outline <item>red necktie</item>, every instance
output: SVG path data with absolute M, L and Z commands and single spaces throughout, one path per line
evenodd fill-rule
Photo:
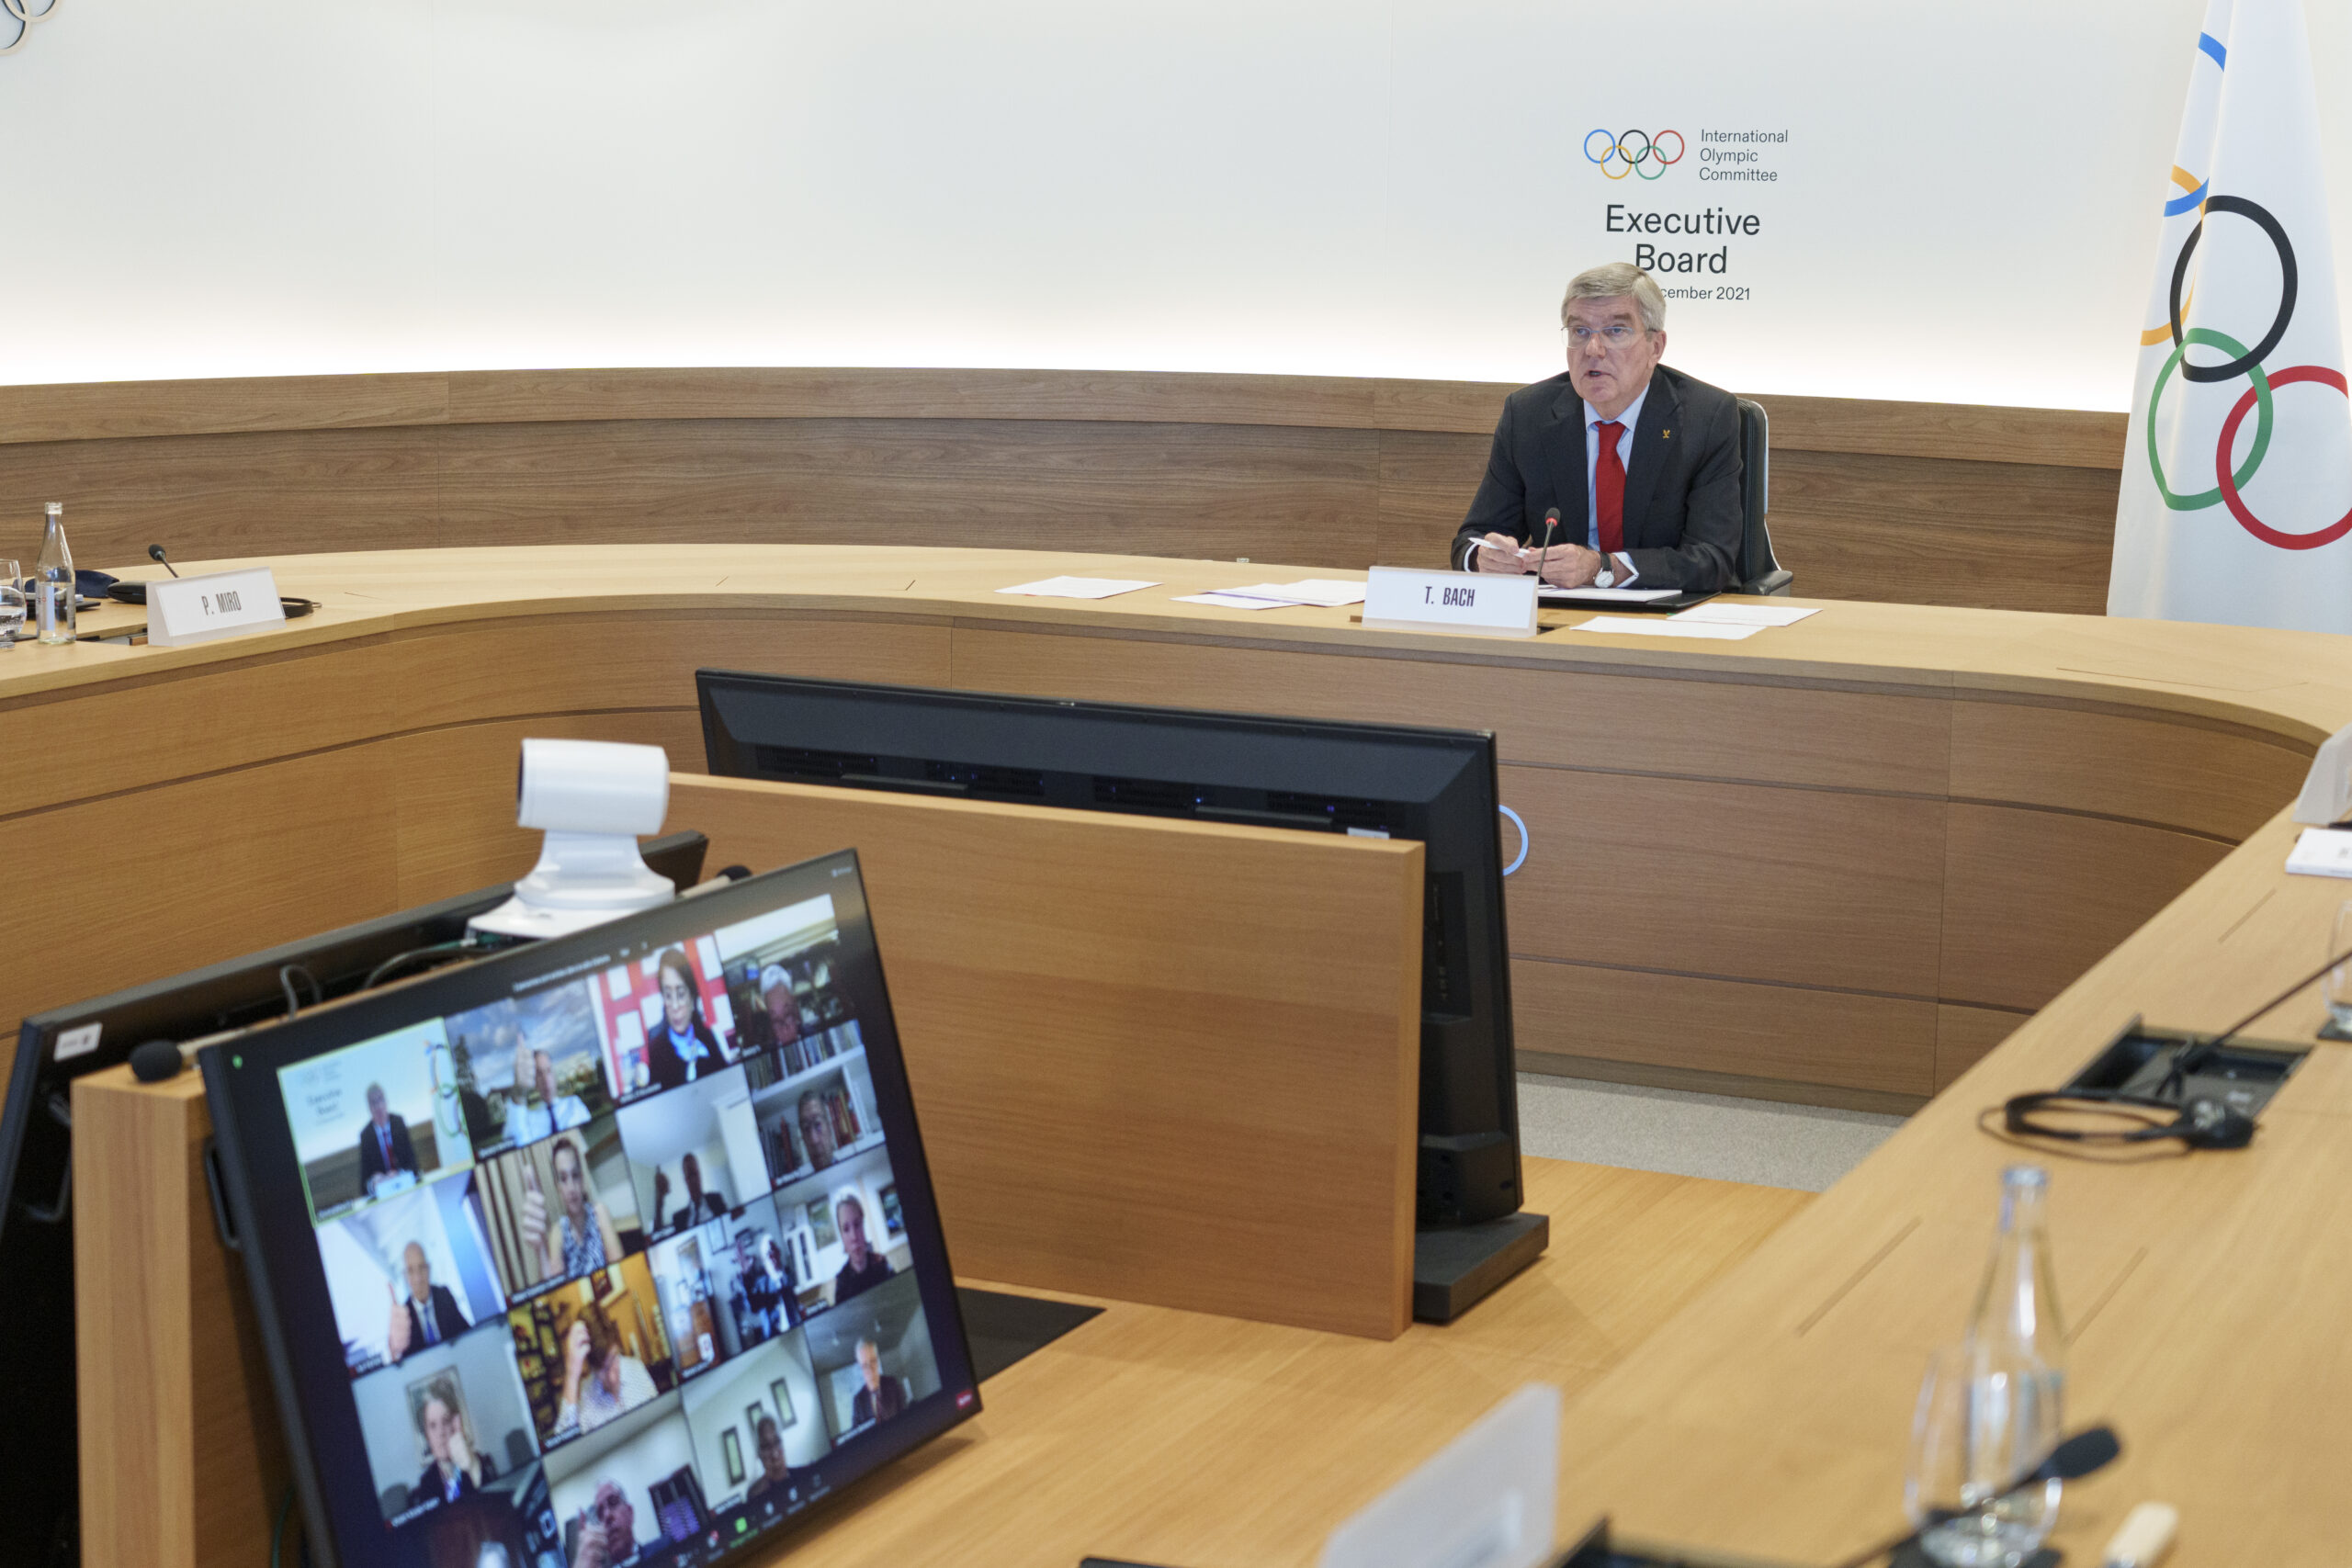
M 1611 555 L 1623 550 L 1623 505 L 1626 474 L 1619 455 L 1619 441 L 1623 426 L 1616 422 L 1603 422 L 1595 426 L 1600 441 L 1595 470 L 1595 494 L 1600 550 Z

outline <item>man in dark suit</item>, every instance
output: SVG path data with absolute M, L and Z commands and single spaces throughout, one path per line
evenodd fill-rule
M 463 1334 L 470 1325 L 447 1287 L 432 1283 L 429 1262 L 420 1244 L 410 1242 L 403 1250 L 403 1269 L 410 1291 L 406 1299 L 395 1299 L 388 1341 L 389 1359 L 396 1363 L 411 1351 L 435 1346 Z
M 364 1191 L 371 1197 L 385 1179 L 403 1173 L 417 1175 L 417 1163 L 411 1137 L 403 1119 L 389 1112 L 385 1094 L 379 1084 L 370 1084 L 365 1092 L 370 1118 L 360 1133 L 358 1143 L 359 1167 Z
M 1457 570 L 1539 575 L 1551 585 L 1713 591 L 1735 585 L 1744 530 L 1739 420 L 1733 395 L 1659 364 L 1666 346 L 1663 295 L 1648 274 L 1628 264 L 1611 264 L 1583 272 L 1571 281 L 1562 308 L 1569 369 L 1507 399 L 1485 474 L 1450 556 Z M 1559 515 L 1545 550 L 1547 513 Z
M 861 1338 L 855 1345 L 855 1354 L 863 1383 L 854 1396 L 852 1420 L 854 1426 L 891 1418 L 903 1411 L 908 1401 L 905 1385 L 898 1377 L 886 1377 L 881 1369 L 878 1347 L 872 1338 Z

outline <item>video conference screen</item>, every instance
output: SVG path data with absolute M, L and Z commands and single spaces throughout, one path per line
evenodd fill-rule
M 979 1405 L 853 855 L 842 854 L 527 950 L 213 1049 L 205 1063 L 232 1197 L 263 1245 L 246 1247 L 282 1392 L 298 1405 L 311 1486 L 342 1562 L 456 1568 L 605 1568 L 728 1557 L 867 1471 L 974 1413 Z

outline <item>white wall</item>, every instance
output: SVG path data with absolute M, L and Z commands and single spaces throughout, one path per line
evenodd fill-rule
M 1723 282 L 1754 291 L 1746 302 L 1677 302 L 1672 360 L 1743 389 L 2123 407 L 2201 0 L 1010 0 L 860 6 L 797 0 L 68 0 L 0 70 L 0 136 L 17 150 L 6 197 L 15 278 L 0 382 L 555 364 L 1057 365 L 1532 379 L 1557 364 L 1556 298 L 1569 271 L 1631 250 L 1601 229 L 1611 198 L 1756 211 L 1763 231 L 1736 247 Z M 1602 180 L 1579 150 L 1592 128 L 1681 130 L 1692 154 L 1653 186 Z M 1694 179 L 1700 129 L 1787 129 L 1779 185 L 1719 187 Z M 2352 175 L 2345 6 L 2311 7 L 2339 207 Z

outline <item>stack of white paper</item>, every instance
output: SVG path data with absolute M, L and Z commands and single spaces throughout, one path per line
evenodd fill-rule
M 1155 581 L 1102 579 L 1062 576 L 997 590 L 1001 593 L 1080 599 L 1102 599 L 1158 585 Z
M 1365 595 L 1365 583 L 1352 581 L 1311 579 L 1285 584 L 1264 583 L 1177 597 L 1177 602 L 1202 604 L 1227 608 L 1259 609 L 1304 606 L 1335 607 L 1361 603 Z
M 1728 640 L 1739 640 L 1752 636 L 1764 627 L 1720 621 L 1686 621 L 1679 615 L 1654 618 L 1598 615 L 1567 629 L 1574 631 Z
M 1718 600 L 1709 601 L 1672 615 L 1670 618 L 1677 621 L 1700 621 L 1762 627 L 1787 626 L 1818 613 L 1820 606 L 1795 606 L 1762 605 Z

